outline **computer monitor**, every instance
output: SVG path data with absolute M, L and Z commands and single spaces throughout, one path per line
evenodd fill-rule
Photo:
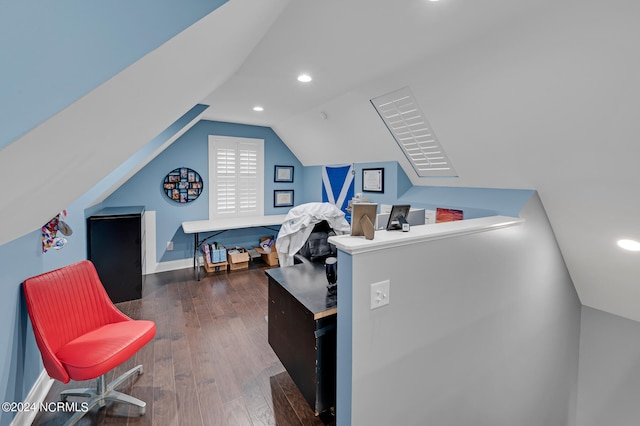
M 410 205 L 393 205 L 390 213 L 386 228 L 388 230 L 403 230 L 403 224 L 408 224 L 407 220 L 410 209 Z
M 352 208 L 351 236 L 365 236 L 366 239 L 371 240 L 374 238 L 375 229 L 374 225 L 376 220 L 377 208 L 377 203 L 353 203 Z

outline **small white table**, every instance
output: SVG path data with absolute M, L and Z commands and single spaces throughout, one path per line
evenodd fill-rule
M 210 220 L 188 221 L 182 222 L 182 227 L 185 234 L 194 234 L 194 267 L 197 280 L 200 281 L 200 272 L 197 260 L 199 247 L 201 243 L 207 239 L 215 236 L 229 230 L 256 227 L 263 227 L 267 228 L 271 226 L 281 225 L 286 217 L 286 213 L 282 215 L 274 215 L 243 217 L 236 217 Z M 199 239 L 199 234 L 205 232 L 217 232 L 201 241 Z

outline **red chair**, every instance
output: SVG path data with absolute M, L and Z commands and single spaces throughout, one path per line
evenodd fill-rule
M 28 312 L 45 368 L 50 377 L 65 383 L 71 380 L 81 381 L 97 378 L 96 388 L 66 390 L 61 393 L 61 400 L 65 402 L 68 396 L 83 396 L 89 398 L 87 410 L 77 411 L 66 424 L 72 425 L 94 406 L 104 407 L 107 401 L 127 403 L 139 407 L 140 415 L 144 415 L 146 408 L 145 402 L 114 389 L 134 374 L 141 375 L 143 371 L 142 365 L 138 365 L 106 385 L 105 374 L 127 360 L 155 336 L 156 329 L 153 321 L 133 320 L 119 311 L 110 300 L 92 263 L 86 260 L 25 280 L 23 286 Z

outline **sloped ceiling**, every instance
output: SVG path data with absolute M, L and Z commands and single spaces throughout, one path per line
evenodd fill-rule
M 637 222 L 640 204 L 635 185 L 640 182 L 640 170 L 635 163 L 640 153 L 635 123 L 640 115 L 640 57 L 637 53 L 637 42 L 640 38 L 640 4 L 630 0 L 595 1 L 503 0 L 472 1 L 446 0 L 431 2 L 424 0 L 351 0 L 344 2 L 295 1 L 290 4 L 235 74 L 201 102 L 211 105 L 205 116 L 211 119 L 271 126 L 305 165 L 394 160 L 399 161 L 415 185 L 430 185 L 538 189 L 582 303 L 588 306 L 640 321 L 640 259 L 637 254 L 621 251 L 616 245 L 617 238 L 640 238 Z M 417 179 L 368 100 L 405 86 L 410 86 L 460 176 L 455 179 Z M 306 85 L 295 80 L 298 73 L 309 72 L 315 79 Z M 250 109 L 258 104 L 266 109 L 259 114 Z
M 69 5 L 56 2 L 0 2 L 0 56 L 4 60 L 0 82 L 0 149 L 71 104 L 207 15 L 228 0 L 215 0 L 184 2 L 172 0 L 117 0 L 105 2 L 87 2 L 71 0 Z
M 1 223 L 0 245 L 37 229 L 99 182 L 201 100 L 203 93 L 210 93 L 233 74 L 263 36 L 289 0 L 278 0 L 267 2 L 260 0 L 234 0 L 227 3 L 58 113 L 0 151 L 0 169 L 4 175 L 17 182 L 10 196 L 0 198 L 0 215 L 6 219 Z
M 344 1 L 230 0 L 227 4 L 0 151 L 0 167 L 5 177 L 27 176 L 0 201 L 0 213 L 4 217 L 0 245 L 31 231 L 82 195 L 196 103 L 210 104 L 207 119 L 271 126 L 305 165 L 398 160 L 415 185 L 428 185 L 536 189 L 541 196 L 582 304 L 640 321 L 639 255 L 617 249 L 617 238 L 640 238 L 637 222 L 640 205 L 635 185 L 640 181 L 636 121 L 640 114 L 640 55 L 636 54 L 640 31 L 640 3 L 633 0 L 483 0 L 348 0 Z M 405 86 L 410 87 L 460 176 L 454 179 L 420 179 L 415 176 L 368 100 Z M 315 79 L 305 86 L 294 79 L 300 71 L 310 73 Z M 250 110 L 256 103 L 266 108 L 261 114 Z

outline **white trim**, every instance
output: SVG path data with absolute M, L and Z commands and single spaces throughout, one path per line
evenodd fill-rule
M 156 211 L 150 211 L 145 211 L 144 219 L 145 223 L 145 242 L 146 246 L 145 255 L 145 267 L 143 273 L 144 275 L 148 275 L 156 273 L 185 269 L 193 266 L 193 258 L 175 260 L 162 262 L 156 262 L 156 256 L 157 252 L 156 247 Z
M 340 193 L 336 201 L 336 205 L 339 209 L 343 209 L 350 186 L 354 179 L 354 167 L 352 163 L 349 167 L 347 174 Z
M 44 402 L 47 395 L 52 386 L 54 379 L 50 378 L 44 369 L 43 369 L 24 401 L 25 404 L 32 405 L 39 405 Z M 10 424 L 12 426 L 16 426 L 31 425 L 38 413 L 38 410 L 26 410 L 22 411 L 18 411 Z
M 264 183 L 265 179 L 264 172 L 264 139 L 235 137 L 215 135 L 208 135 L 208 142 L 209 180 L 208 184 L 209 202 L 209 219 L 220 219 L 229 217 L 260 216 L 264 215 Z M 218 174 L 218 149 L 223 149 L 235 152 L 235 166 L 236 170 L 235 181 L 231 185 L 236 192 L 236 203 L 233 211 L 220 213 L 219 209 L 218 188 L 215 183 L 220 181 Z M 248 151 L 255 153 L 257 161 L 255 169 L 255 187 L 250 186 L 256 190 L 255 209 L 241 208 L 241 196 L 247 194 L 242 185 L 245 181 L 245 176 L 240 173 L 242 162 L 241 152 Z M 252 172 L 249 176 L 253 178 L 254 174 Z
M 157 273 L 177 270 L 189 268 L 193 268 L 193 258 L 189 258 L 187 259 L 181 259 L 163 262 L 156 263 L 156 267 L 153 273 Z M 200 258 L 198 264 L 202 264 Z
M 328 202 L 334 205 L 336 204 L 335 198 L 333 192 L 327 171 L 327 167 L 322 167 L 322 179 L 325 186 L 325 191 L 327 195 Z
M 367 240 L 363 237 L 355 237 L 348 235 L 331 236 L 328 241 L 344 252 L 353 255 L 423 242 L 487 231 L 520 225 L 525 219 L 505 216 L 492 216 L 488 217 L 424 225 L 412 226 L 409 232 L 377 230 L 373 240 Z
M 149 211 L 145 211 L 144 219 L 145 239 L 143 243 L 145 246 L 145 255 L 143 275 L 155 273 L 157 269 L 156 256 L 156 211 Z

